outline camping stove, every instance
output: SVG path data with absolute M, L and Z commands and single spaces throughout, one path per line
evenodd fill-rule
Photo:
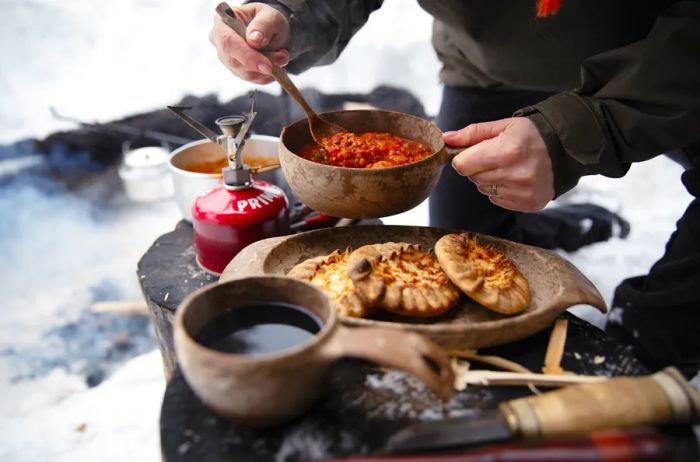
M 225 116 L 215 121 L 223 135 L 216 135 L 208 129 L 198 130 L 206 136 L 212 138 L 225 150 L 229 166 L 223 169 L 223 181 L 221 185 L 198 197 L 192 207 L 195 246 L 197 263 L 205 270 L 218 275 L 222 272 L 228 263 L 246 246 L 256 241 L 289 233 L 289 206 L 287 197 L 281 188 L 270 183 L 253 179 L 251 169 L 242 163 L 242 152 L 246 136 L 256 114 L 253 103 L 250 112 L 240 116 Z M 192 120 L 185 120 L 192 125 Z

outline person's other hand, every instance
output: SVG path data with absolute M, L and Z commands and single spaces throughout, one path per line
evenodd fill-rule
M 490 122 L 471 124 L 458 131 L 443 133 L 443 140 L 450 146 L 469 146 L 452 160 L 452 165 L 459 174 L 467 177 L 476 184 L 480 192 L 488 196 L 491 202 L 507 209 L 521 211 L 540 211 L 554 196 L 554 179 L 550 157 L 543 139 L 533 122 L 526 117 L 516 117 Z
M 259 84 L 266 84 L 273 81 L 271 59 L 281 66 L 286 65 L 289 59 L 288 51 L 284 49 L 289 38 L 289 24 L 284 15 L 274 8 L 268 5 L 260 3 L 250 3 L 234 8 L 237 17 L 247 25 L 246 40 L 242 38 L 231 29 L 216 15 L 209 36 L 209 41 L 216 47 L 219 60 L 241 79 Z M 256 50 L 265 49 L 267 56 Z

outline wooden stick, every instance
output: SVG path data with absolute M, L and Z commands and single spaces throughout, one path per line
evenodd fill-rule
M 535 385 L 557 387 L 579 384 L 590 383 L 596 383 L 608 380 L 608 377 L 600 376 L 590 376 L 570 374 L 556 375 L 551 375 L 531 373 L 521 373 L 493 371 L 469 371 L 466 375 L 466 383 L 474 385 Z
M 498 356 L 486 355 L 480 355 L 474 350 L 454 350 L 447 353 L 451 356 L 472 360 L 497 367 L 506 371 L 528 373 L 533 372 L 518 363 Z
M 548 375 L 557 375 L 562 374 L 565 372 L 560 365 L 563 355 L 565 346 L 568 323 L 568 319 L 558 319 L 555 323 L 550 336 L 545 356 L 544 365 L 542 372 Z
M 146 302 L 142 300 L 125 300 L 121 301 L 106 301 L 96 302 L 91 305 L 91 310 L 96 313 L 108 313 L 130 315 L 148 315 L 148 310 Z
M 526 373 L 531 373 L 531 371 L 518 363 L 498 356 L 490 355 L 480 355 L 474 350 L 462 349 L 464 350 L 456 350 L 449 352 L 449 355 L 461 358 L 469 359 L 500 368 L 506 371 Z M 528 384 L 528 389 L 538 396 L 541 392 L 532 384 Z

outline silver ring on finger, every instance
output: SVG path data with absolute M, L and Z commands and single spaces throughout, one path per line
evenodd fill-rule
M 492 184 L 491 187 L 491 192 L 490 196 L 497 197 L 498 197 L 498 187 L 496 184 Z

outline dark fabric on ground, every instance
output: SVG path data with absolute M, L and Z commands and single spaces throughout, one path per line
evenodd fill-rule
M 548 249 L 559 248 L 570 252 L 590 244 L 607 240 L 615 235 L 624 239 L 629 234 L 630 226 L 628 222 L 618 215 L 604 208 L 594 204 L 584 203 L 580 204 L 569 204 L 535 213 L 523 213 L 516 216 L 515 225 L 509 232 L 509 237 L 513 240 Z
M 473 183 L 456 173 L 448 164 L 443 170 L 437 186 L 429 198 L 430 224 L 434 226 L 462 229 L 496 236 L 549 249 L 561 248 L 570 252 L 592 243 L 608 240 L 618 228 L 620 237 L 625 237 L 629 231 L 629 224 L 619 216 L 601 207 L 591 204 L 577 204 L 561 206 L 534 213 L 513 212 L 492 204 L 486 196 L 479 192 Z M 517 109 L 534 104 L 550 96 L 550 93 L 523 91 L 506 91 L 498 92 L 481 89 L 446 86 L 443 91 L 443 99 L 437 123 L 443 131 L 459 129 L 471 123 L 490 121 L 510 117 Z
M 695 375 L 700 367 L 700 199 L 700 167 L 696 166 L 684 172 L 682 180 L 688 191 L 695 198 L 677 223 L 677 228 L 667 243 L 665 253 L 661 259 L 654 264 L 647 275 L 630 278 L 622 282 L 616 290 L 613 302 L 613 310 L 607 328 L 608 332 L 635 346 L 637 356 L 645 362 L 650 369 L 659 369 L 668 365 L 675 365 L 688 377 Z
M 149 131 L 163 133 L 195 140 L 202 137 L 170 111 L 164 107 L 102 124 L 54 133 L 41 140 L 26 140 L 7 146 L 0 145 L 0 158 L 17 157 L 38 153 L 49 155 L 58 149 L 70 156 L 81 154 L 86 156 L 93 162 L 104 167 L 118 163 L 122 157 L 122 147 L 125 142 L 129 142 L 131 148 L 159 144 L 157 137 L 149 136 Z M 416 97 L 406 90 L 394 87 L 382 85 L 365 94 L 351 93 L 327 94 L 311 88 L 301 90 L 312 107 L 320 112 L 341 110 L 346 102 L 364 103 L 383 109 L 408 113 L 423 118 L 427 117 L 422 104 Z M 257 116 L 252 128 L 253 133 L 265 135 L 278 136 L 285 125 L 305 116 L 296 102 L 284 92 L 275 95 L 259 90 L 255 94 Z M 222 115 L 241 114 L 249 110 L 251 102 L 249 94 L 245 94 L 221 103 L 215 95 L 206 95 L 201 97 L 187 96 L 178 102 L 172 101 L 171 105 L 190 106 L 188 114 L 216 131 L 214 120 Z M 176 142 L 168 146 L 171 150 L 180 146 Z M 66 114 L 80 119 L 80 114 Z
M 164 107 L 116 120 L 98 124 L 85 120 L 80 128 L 52 133 L 43 140 L 27 139 L 4 145 L 0 143 L 0 161 L 5 159 L 26 157 L 38 154 L 43 155 L 42 168 L 67 189 L 73 191 L 93 181 L 95 175 L 115 167 L 122 159 L 124 150 L 147 146 L 162 145 L 171 151 L 187 142 L 203 137 Z M 385 85 L 380 85 L 368 93 L 349 93 L 327 94 L 311 88 L 301 89 L 305 97 L 318 112 L 341 110 L 347 102 L 365 103 L 383 109 L 407 113 L 423 118 L 427 117 L 421 101 L 407 90 Z M 299 105 L 284 92 L 275 95 L 262 91 L 256 91 L 255 96 L 257 116 L 252 128 L 253 133 L 264 135 L 278 136 L 285 125 L 305 116 Z M 214 120 L 222 115 L 241 114 L 249 110 L 251 102 L 250 94 L 244 94 L 222 103 L 214 94 L 200 97 L 186 96 L 180 102 L 172 101 L 172 105 L 192 107 L 187 114 L 217 131 Z M 74 117 L 79 120 L 84 119 L 80 114 L 63 114 L 58 107 L 56 117 Z M 0 179 L 0 184 L 8 178 Z

